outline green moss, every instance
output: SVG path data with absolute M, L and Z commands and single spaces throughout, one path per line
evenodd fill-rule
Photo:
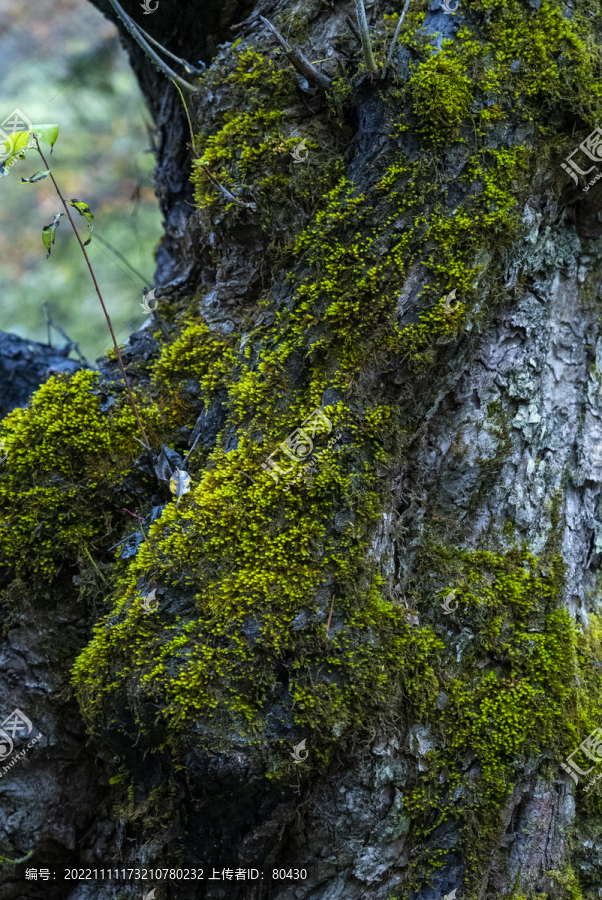
M 556 116 L 564 108 L 591 121 L 599 115 L 602 89 L 598 80 L 599 63 L 588 17 L 588 3 L 583 3 L 572 21 L 563 14 L 558 4 L 544 0 L 535 18 L 519 0 L 481 0 L 479 5 L 485 14 L 487 40 L 478 53 L 483 65 L 483 89 L 497 93 L 500 102 L 511 102 L 522 119 L 545 122 L 545 117 L 552 111 Z M 467 38 L 472 55 L 476 58 L 474 37 L 466 31 L 459 35 L 460 39 Z M 514 74 L 510 68 L 512 61 L 520 62 Z
M 202 85 L 205 91 L 228 85 L 234 105 L 221 116 L 221 127 L 212 134 L 201 133 L 196 142 L 202 154 L 195 164 L 196 199 L 201 208 L 212 206 L 222 195 L 217 190 L 204 169 L 208 167 L 223 186 L 232 189 L 240 187 L 250 173 L 265 172 L 270 160 L 291 151 L 293 144 L 288 145 L 282 140 L 280 127 L 283 117 L 282 104 L 294 89 L 294 78 L 290 70 L 248 48 L 239 48 L 234 69 L 227 75 L 221 70 L 209 72 Z
M 458 612 L 464 627 L 472 630 L 473 638 L 462 647 L 462 666 L 458 666 L 451 646 L 435 671 L 448 700 L 441 713 L 430 712 L 437 748 L 427 754 L 428 770 L 404 802 L 405 811 L 414 819 L 416 836 L 425 838 L 424 852 L 415 862 L 415 884 L 419 884 L 431 865 L 444 863 L 446 852 L 429 855 L 427 839 L 434 829 L 450 818 L 457 823 L 468 868 L 467 897 L 477 897 L 482 874 L 499 844 L 504 826 L 500 815 L 528 761 L 543 751 L 552 764 L 548 774 L 556 772 L 562 759 L 599 723 L 602 706 L 600 702 L 600 679 L 582 647 L 582 639 L 562 602 L 564 564 L 551 549 L 539 561 L 523 547 L 502 553 L 457 551 L 424 544 L 419 571 L 448 573 L 452 564 Z M 488 664 L 484 672 L 481 665 L 483 660 Z
M 577 877 L 569 863 L 561 870 L 550 870 L 545 873 L 550 883 L 552 889 L 552 893 L 530 893 L 527 897 L 523 892 L 519 893 L 513 892 L 511 896 L 499 898 L 502 900 L 548 900 L 552 898 L 555 900 L 592 900 L 594 895 L 589 893 L 584 895 L 582 891 Z
M 9 455 L 0 480 L 0 559 L 19 575 L 38 573 L 51 580 L 65 564 L 73 561 L 106 534 L 110 517 L 132 498 L 132 491 L 123 487 L 139 446 L 133 437 L 139 429 L 128 403 L 120 402 L 104 415 L 101 411 L 101 392 L 96 374 L 83 370 L 72 377 L 54 376 L 34 395 L 28 408 L 15 410 L 2 421 L 2 435 Z M 153 434 L 157 421 L 157 411 L 138 398 L 145 427 Z
M 236 730 L 247 742 L 261 736 L 281 665 L 285 659 L 290 713 L 300 732 L 311 736 L 313 765 L 326 761 L 335 744 L 340 748 L 355 733 L 367 703 L 385 710 L 403 694 L 419 711 L 435 686 L 426 658 L 438 642 L 429 630 L 414 632 L 407 623 L 405 612 L 382 601 L 378 577 L 366 567 L 364 543 L 356 529 L 348 528 L 337 538 L 329 538 L 325 554 L 315 552 L 327 534 L 328 508 L 325 497 L 344 492 L 350 499 L 350 519 L 369 521 L 378 513 L 377 497 L 356 494 L 334 452 L 326 452 L 312 484 L 301 483 L 294 494 L 286 493 L 284 485 L 273 486 L 267 475 L 249 490 L 245 507 L 240 506 L 240 458 L 222 454 L 197 488 L 182 501 L 179 512 L 171 505 L 150 532 L 151 549 L 143 547 L 123 584 L 122 600 L 95 630 L 95 637 L 78 661 L 76 672 L 88 710 L 100 710 L 107 699 L 97 692 L 99 674 L 105 683 L 104 693 L 123 689 L 135 671 L 140 693 L 162 698 L 168 723 L 179 728 L 192 718 L 206 723 L 207 745 L 214 748 L 219 725 Z M 140 610 L 136 585 L 150 564 L 158 581 L 194 585 L 198 614 L 189 621 L 166 624 L 159 631 Z M 335 591 L 334 610 L 345 618 L 345 627 L 328 636 L 317 599 L 327 578 L 342 586 Z M 250 621 L 261 629 L 261 640 L 249 642 L 244 633 Z M 305 610 L 309 625 L 299 630 L 291 627 L 294 619 Z M 280 511 L 277 530 L 272 525 L 275 505 Z M 291 768 L 283 759 L 279 768 Z
M 458 126 L 464 121 L 472 101 L 471 84 L 461 60 L 444 51 L 435 53 L 417 69 L 409 84 L 420 133 L 435 143 L 447 143 L 450 139 L 458 136 Z
M 311 212 L 321 203 L 324 193 L 329 190 L 342 170 L 342 150 L 346 144 L 346 128 L 342 126 L 333 130 L 318 124 L 300 134 L 285 113 L 286 108 L 299 103 L 298 88 L 292 67 L 278 49 L 269 57 L 241 44 L 234 52 L 235 66 L 228 72 L 221 68 L 212 69 L 203 80 L 203 91 L 216 90 L 228 86 L 230 106 L 224 113 L 207 108 L 202 118 L 202 128 L 197 140 L 197 148 L 202 155 L 193 164 L 193 179 L 196 200 L 208 226 L 225 212 L 229 221 L 239 220 L 242 214 L 240 206 L 228 200 L 207 174 L 208 168 L 221 185 L 239 197 L 256 203 L 258 219 L 273 232 L 266 263 L 274 265 L 274 256 L 280 260 L 294 240 L 295 216 L 291 219 L 290 210 Z M 305 149 L 311 154 L 311 164 L 294 166 L 291 153 L 303 137 Z M 344 88 L 339 85 L 333 89 L 331 102 L 340 108 L 345 105 Z M 277 204 L 286 204 L 275 230 L 271 218 Z
M 226 339 L 222 336 L 211 332 L 210 328 L 203 322 L 194 322 L 183 329 L 181 334 L 175 341 L 164 348 L 154 370 L 154 379 L 158 384 L 165 383 L 173 385 L 187 378 L 199 379 L 203 397 L 208 400 L 215 391 L 231 380 L 237 356 L 232 348 L 233 338 Z

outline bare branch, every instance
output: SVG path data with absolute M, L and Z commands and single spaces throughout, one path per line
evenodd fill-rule
M 391 45 L 382 73 L 383 78 L 391 60 L 402 24 L 409 5 L 410 0 L 406 0 L 403 10 L 397 25 Z
M 345 21 L 350 30 L 357 41 L 361 44 L 361 38 L 356 26 L 350 16 L 346 15 L 345 17 Z
M 108 0 L 123 22 L 126 28 L 132 37 L 161 71 L 171 80 L 175 81 L 184 89 L 191 92 L 195 92 L 197 88 L 191 85 L 175 73 L 158 55 L 150 46 L 141 34 L 137 26 L 133 21 L 125 12 L 118 2 L 118 0 Z
M 252 203 L 247 203 L 237 198 L 221 184 L 211 171 L 207 165 L 203 165 L 203 169 L 209 176 L 211 180 L 220 191 L 231 201 L 244 208 L 248 208 L 254 210 L 256 209 L 256 204 Z
M 377 72 L 377 67 L 373 55 L 363 0 L 355 0 L 355 6 L 364 60 L 367 69 L 369 73 L 373 74 Z
M 165 54 L 178 63 L 183 66 L 188 74 L 198 75 L 202 75 L 207 66 L 201 61 L 200 62 L 204 69 L 199 69 L 176 55 L 164 47 L 137 23 L 134 23 L 139 32 L 143 35 L 145 39 L 151 42 L 161 50 Z
M 323 90 L 329 90 L 332 86 L 332 80 L 315 68 L 303 53 L 298 49 L 291 48 L 287 42 L 273 25 L 264 17 L 260 16 L 261 21 L 266 25 L 273 34 L 292 64 L 297 70 L 301 74 L 309 81 L 315 84 Z

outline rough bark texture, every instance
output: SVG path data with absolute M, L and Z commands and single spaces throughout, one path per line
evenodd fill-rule
M 0 332 L 0 414 L 3 418 L 16 407 L 24 406 L 33 392 L 52 375 L 61 372 L 72 373 L 82 367 L 77 361 L 68 358 L 68 348 L 66 353 L 40 343 L 30 341 L 5 332 Z
M 210 64 L 198 94 L 188 99 L 199 155 L 239 204 L 227 200 L 197 162 L 192 186 L 188 122 L 179 96 L 126 35 L 123 39 L 160 134 L 156 179 L 166 232 L 157 256 L 158 314 L 126 347 L 126 361 L 160 457 L 136 457 L 132 420 L 113 362 L 103 364 L 100 382 L 58 378 L 34 397 L 27 412 L 4 427 L 8 448 L 2 527 L 15 535 L 0 548 L 7 623 L 2 666 L 4 710 L 22 709 L 45 738 L 0 781 L 2 854 L 38 867 L 203 868 L 205 879 L 157 884 L 156 898 L 438 899 L 456 889 L 458 900 L 602 897 L 602 794 L 576 789 L 559 764 L 599 724 L 602 653 L 597 615 L 602 547 L 600 420 L 602 226 L 595 201 L 568 185 L 558 163 L 599 121 L 599 10 L 595 6 L 466 0 L 457 19 L 424 2 L 413 5 L 386 80 L 366 77 L 343 3 L 160 3 L 160 12 L 141 23 L 176 54 Z M 260 466 L 269 454 L 319 404 L 342 431 L 338 446 L 285 493 Z M 142 886 L 27 882 L 21 866 L 4 868 L 0 899 L 139 897 Z M 335 83 L 327 93 L 298 78 L 258 16 L 266 17 Z M 192 490 L 175 510 L 166 481 L 197 438 Z M 380 69 L 396 23 L 381 19 L 394 5 L 372 4 L 368 19 Z M 63 493 L 61 524 L 37 505 L 30 484 Z M 263 869 L 264 881 L 206 880 L 211 869 Z M 161 606 L 156 618 L 140 612 L 138 600 L 154 587 Z M 272 880 L 274 869 L 307 869 L 307 879 Z M 505 81 L 491 77 L 495 55 L 508 51 Z M 303 137 L 310 146 L 307 163 L 293 163 L 290 152 Z M 471 55 L 459 35 L 460 22 L 485 51 Z M 308 762 L 293 764 L 289 751 L 306 738 Z M 26 440 L 43 445 L 39 472 Z M 80 653 L 76 676 L 79 707 L 72 695 L 70 671 Z M 142 535 L 123 508 L 146 517 Z M 442 303 L 456 287 L 458 308 Z M 46 433 L 62 448 L 53 459 Z M 94 3 L 114 19 L 108 2 Z

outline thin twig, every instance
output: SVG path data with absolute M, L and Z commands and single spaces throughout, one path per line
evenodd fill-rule
M 142 517 L 138 514 L 136 513 L 132 513 L 131 511 L 126 508 L 122 508 L 123 510 L 133 517 L 140 520 L 140 521 L 144 521 L 146 517 Z
M 43 302 L 43 308 L 46 320 L 48 343 L 48 347 L 52 348 L 50 326 L 50 317 L 48 311 L 48 302 Z
M 148 541 L 146 536 L 143 530 L 142 525 L 146 517 L 143 517 L 136 513 L 132 513 L 131 511 L 124 507 L 123 510 L 133 517 L 139 520 L 137 524 L 144 540 L 148 546 L 152 554 L 154 554 L 153 548 Z M 131 537 L 132 535 L 128 536 Z
M 303 53 L 298 48 L 292 48 L 273 25 L 264 16 L 258 16 L 261 20 L 270 30 L 284 51 L 289 60 L 297 70 L 301 74 L 309 81 L 313 82 L 320 88 L 324 90 L 330 89 L 332 85 L 331 79 L 316 69 Z
M 188 109 L 182 92 L 176 82 L 173 82 L 180 95 L 186 114 L 189 126 L 192 147 L 195 155 L 198 159 L 198 153 L 196 149 L 194 134 L 190 117 Z
M 130 534 L 125 537 L 118 542 L 107 550 L 107 552 L 109 552 L 116 547 L 128 540 L 132 535 Z
M 174 80 L 184 88 L 191 92 L 196 92 L 197 88 L 190 84 L 175 73 L 157 54 L 150 46 L 139 31 L 137 26 L 127 14 L 116 0 L 108 0 L 123 22 L 126 28 L 132 37 L 157 66 L 170 80 Z
M 332 602 L 329 616 L 327 626 L 326 633 L 328 634 L 331 622 L 332 614 L 333 614 L 334 602 L 334 593 L 332 597 Z
M 98 574 L 99 574 L 101 578 L 106 585 L 107 581 L 105 577 L 99 569 L 88 550 L 84 545 L 84 550 Z
M 147 449 L 150 451 L 150 445 L 145 431 L 141 421 L 130 384 L 128 380 L 109 314 L 103 299 L 86 250 L 75 225 L 68 206 L 52 173 L 48 172 L 64 208 L 85 259 L 104 313 L 111 335 L 116 354 L 128 394 L 129 400 Z M 37 136 L 34 135 L 38 151 L 47 169 L 50 169 L 41 149 Z
M 69 348 L 69 352 L 75 351 L 82 363 L 87 366 L 89 365 L 87 360 L 81 352 L 79 348 L 79 344 L 75 342 L 68 336 L 64 330 L 53 321 L 48 312 L 48 304 L 44 303 L 43 305 L 46 317 L 48 332 L 49 346 L 52 347 L 50 339 L 50 329 L 53 328 L 66 340 Z
M 138 31 L 148 40 L 160 48 L 160 50 L 172 59 L 182 65 L 186 70 L 190 74 L 202 75 L 206 67 L 205 64 L 201 62 L 203 69 L 198 69 L 191 64 L 180 58 L 168 50 L 142 28 L 138 23 L 134 23 Z
M 391 60 L 401 27 L 402 24 L 409 5 L 410 0 L 406 0 L 404 7 L 396 28 L 389 52 L 384 66 L 382 72 L 382 77 L 384 77 L 387 68 Z
M 0 855 L 0 862 L 4 864 L 10 864 L 15 865 L 24 863 L 28 860 L 33 856 L 34 850 L 30 850 L 24 857 L 12 860 Z
M 160 561 L 158 554 L 153 548 L 148 539 L 142 528 L 140 521 L 139 524 L 139 528 L 142 534 L 142 536 L 150 552 L 156 559 Z M 150 529 L 150 524 L 149 527 Z
M 199 432 L 192 446 L 189 451 L 186 455 L 183 461 L 182 466 L 182 471 L 186 471 L 186 467 L 188 460 L 195 448 L 201 436 Z
M 256 203 L 247 203 L 237 198 L 221 184 L 213 174 L 207 165 L 203 165 L 203 169 L 209 176 L 212 181 L 218 188 L 228 199 L 242 207 L 254 210 L 256 209 Z
M 358 28 L 360 35 L 364 61 L 367 69 L 369 73 L 373 74 L 378 70 L 373 55 L 363 0 L 355 0 L 355 5 L 358 24 Z

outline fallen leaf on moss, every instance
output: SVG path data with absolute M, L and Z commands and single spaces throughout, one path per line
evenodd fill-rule
M 170 482 L 170 488 L 177 501 L 175 506 L 177 507 L 183 495 L 190 491 L 190 477 L 188 473 L 177 468 L 172 475 Z

